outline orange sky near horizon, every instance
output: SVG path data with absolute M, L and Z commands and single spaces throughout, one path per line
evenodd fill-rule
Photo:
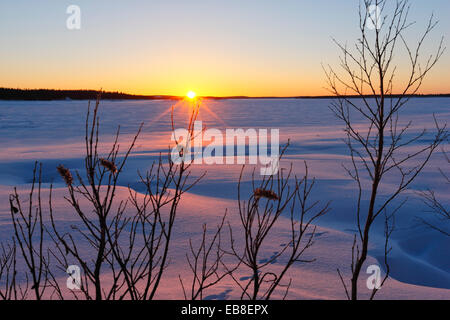
M 234 73 L 232 68 L 219 70 L 218 68 L 208 70 L 208 66 L 202 69 L 193 65 L 182 70 L 173 69 L 160 72 L 157 76 L 149 77 L 145 69 L 141 68 L 137 72 L 131 73 L 119 70 L 107 70 L 98 68 L 84 71 L 67 70 L 68 76 L 35 67 L 33 74 L 39 74 L 39 77 L 30 76 L 29 72 L 17 73 L 12 77 L 0 81 L 0 86 L 25 89 L 49 89 L 72 90 L 84 89 L 90 90 L 116 91 L 139 95 L 169 95 L 184 96 L 190 89 L 200 96 L 252 96 L 256 97 L 273 96 L 285 97 L 294 96 L 321 96 L 331 94 L 326 88 L 325 76 L 321 68 L 310 70 L 307 74 L 304 70 L 280 72 L 276 72 L 266 69 L 262 66 L 260 70 L 255 70 L 251 73 L 247 70 L 241 73 Z M 450 83 L 439 70 L 431 73 L 419 91 L 420 94 L 441 94 L 450 93 Z
M 276 70 L 269 69 L 262 65 L 253 65 L 246 68 L 229 65 L 220 65 L 208 64 L 203 61 L 196 64 L 190 60 L 189 65 L 179 66 L 175 63 L 171 63 L 169 69 L 161 65 L 160 70 L 147 66 L 134 66 L 129 63 L 115 64 L 115 68 L 110 69 L 106 63 L 86 68 L 75 65 L 69 68 L 55 65 L 51 68 L 21 64 L 22 70 L 15 70 L 14 75 L 0 81 L 0 86 L 16 88 L 38 89 L 38 88 L 70 90 L 79 89 L 114 91 L 140 95 L 172 95 L 183 96 L 191 89 L 200 96 L 253 96 L 257 97 L 270 96 L 286 97 L 291 96 L 321 96 L 330 94 L 326 87 L 325 76 L 320 66 L 305 66 L 290 70 L 280 68 Z M 450 80 L 445 69 L 436 68 L 425 81 L 419 93 L 424 94 L 437 94 L 450 93 Z M 181 58 L 178 64 L 182 65 L 185 61 Z M 62 68 L 66 71 L 62 74 L 58 71 Z

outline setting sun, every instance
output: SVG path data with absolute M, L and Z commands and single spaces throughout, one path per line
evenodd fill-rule
M 187 97 L 190 99 L 194 99 L 196 97 L 196 93 L 192 91 L 190 91 L 187 93 Z

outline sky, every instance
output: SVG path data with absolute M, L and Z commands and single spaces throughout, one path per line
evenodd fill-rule
M 328 95 L 322 64 L 337 66 L 339 53 L 331 38 L 352 44 L 358 36 L 358 0 L 219 0 L 70 0 L 0 1 L 0 87 L 68 89 L 99 89 L 149 95 L 183 95 L 190 90 L 205 96 L 230 96 L 234 95 L 269 96 Z M 424 49 L 430 53 L 438 44 L 441 36 L 450 39 L 450 22 L 447 18 L 450 8 L 450 0 L 414 1 L 412 2 L 411 19 L 417 22 L 410 36 L 413 41 L 433 12 L 440 21 Z M 450 52 L 446 52 L 423 86 L 421 93 L 450 93 Z M 65 24 L 69 16 L 66 12 L 69 5 L 78 5 L 81 10 L 80 30 L 69 30 Z M 400 66 L 407 56 L 399 56 Z

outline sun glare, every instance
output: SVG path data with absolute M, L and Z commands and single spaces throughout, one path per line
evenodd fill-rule
M 187 93 L 187 97 L 190 99 L 194 99 L 196 97 L 196 93 L 192 91 L 190 91 Z

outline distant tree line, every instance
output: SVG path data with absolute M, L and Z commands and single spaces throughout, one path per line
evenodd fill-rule
M 99 93 L 99 91 L 93 90 L 63 90 L 41 89 L 24 89 L 0 88 L 0 100 L 77 100 L 95 100 Z M 178 97 L 172 96 L 157 96 L 133 95 L 120 92 L 102 92 L 102 98 L 108 100 L 122 99 L 131 100 L 146 99 L 144 100 L 165 99 L 175 99 Z

